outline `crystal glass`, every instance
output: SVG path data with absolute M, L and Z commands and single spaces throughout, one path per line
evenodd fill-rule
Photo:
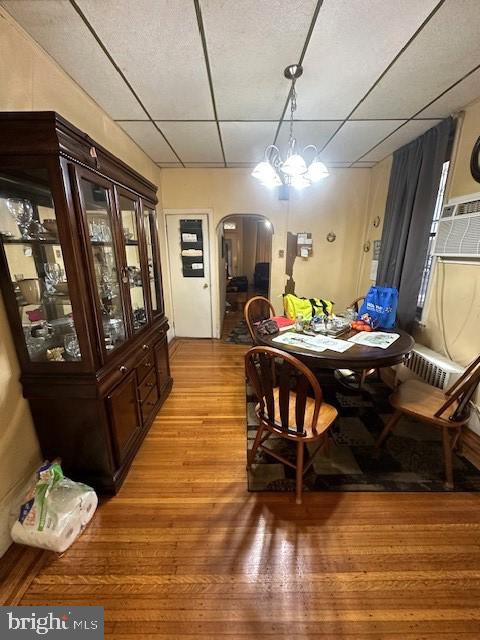
M 45 281 L 46 290 L 48 295 L 53 295 L 57 292 L 55 286 L 63 279 L 64 275 L 64 271 L 59 264 L 55 263 L 44 263 Z
M 76 333 L 69 333 L 64 336 L 64 342 L 65 352 L 69 355 L 72 360 L 81 360 L 81 355 L 80 348 L 78 338 Z
M 33 219 L 33 207 L 29 201 L 12 198 L 8 198 L 6 202 L 8 208 L 12 216 L 15 220 L 20 230 L 22 239 L 31 239 L 28 232 L 31 223 Z

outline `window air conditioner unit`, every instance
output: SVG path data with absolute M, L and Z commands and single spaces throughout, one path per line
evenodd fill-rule
M 438 222 L 438 226 L 433 254 L 438 257 L 449 258 L 480 258 L 480 194 L 471 194 L 460 198 L 455 198 L 443 207 L 442 213 Z
M 420 344 L 416 344 L 408 360 L 403 364 L 394 366 L 396 373 L 396 384 L 412 378 L 420 379 L 431 385 L 445 390 L 452 386 L 455 382 L 464 372 L 465 368 L 428 348 Z

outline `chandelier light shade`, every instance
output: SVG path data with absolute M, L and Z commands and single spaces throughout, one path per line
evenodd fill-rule
M 285 158 L 283 161 L 279 148 L 275 145 L 269 145 L 265 150 L 265 159 L 254 167 L 251 175 L 264 185 L 271 188 L 283 185 L 293 186 L 296 190 L 301 190 L 328 177 L 329 173 L 325 164 L 318 159 L 318 150 L 315 145 L 309 145 L 304 148 L 301 155 L 296 149 L 296 140 L 293 134 L 294 120 L 294 114 L 296 110 L 296 97 L 295 82 L 303 73 L 302 65 L 291 65 L 285 69 L 284 74 L 292 83 L 290 94 L 290 124 L 288 150 Z M 310 161 L 308 165 L 304 155 L 310 156 Z

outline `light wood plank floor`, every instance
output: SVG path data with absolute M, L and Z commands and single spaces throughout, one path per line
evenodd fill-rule
M 409 494 L 327 493 L 305 494 L 303 506 L 296 506 L 292 496 L 284 494 L 250 494 L 246 493 L 243 347 L 212 341 L 181 340 L 175 344 L 172 360 L 174 388 L 143 445 L 119 495 L 104 504 L 83 536 L 62 558 L 53 557 L 26 591 L 21 604 L 99 604 L 105 607 L 107 637 L 122 639 L 242 639 L 275 638 L 351 640 L 478 639 L 480 635 L 480 505 L 477 494 Z

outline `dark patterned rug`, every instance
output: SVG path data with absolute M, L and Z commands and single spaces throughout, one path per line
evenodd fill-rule
M 235 326 L 224 340 L 224 342 L 237 344 L 248 345 L 253 345 L 251 337 L 246 324 L 245 320 L 241 319 L 236 327 Z
M 339 416 L 330 430 L 330 450 L 328 458 L 320 453 L 304 477 L 304 491 L 447 491 L 444 484 L 443 450 L 440 430 L 404 416 L 379 451 L 373 445 L 392 412 L 388 399 L 391 392 L 382 382 L 369 383 L 363 392 L 351 392 L 341 387 L 332 380 L 327 383 L 321 381 L 325 400 L 338 408 Z M 250 491 L 295 491 L 295 470 L 258 450 L 255 462 L 248 474 L 248 487 Z M 480 491 L 480 472 L 465 459 L 454 454 L 454 471 L 455 491 Z M 254 398 L 251 389 L 247 386 L 247 434 L 248 450 L 252 448 L 257 426 Z M 266 444 L 295 464 L 296 444 L 272 435 Z M 316 444 L 305 447 L 313 451 Z

